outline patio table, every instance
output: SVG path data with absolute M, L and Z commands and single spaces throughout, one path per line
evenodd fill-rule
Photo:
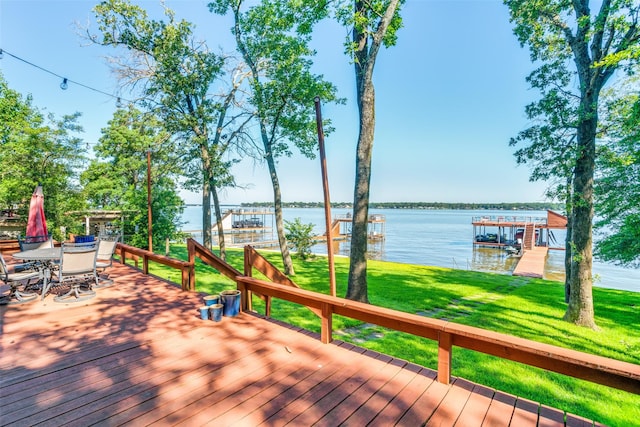
M 51 271 L 55 266 L 55 262 L 60 260 L 61 254 L 61 247 L 55 247 L 53 248 L 45 248 L 29 250 L 15 253 L 12 256 L 17 259 L 34 262 L 35 267 L 39 270 L 43 279 L 43 285 L 41 299 L 44 299 L 51 286 Z

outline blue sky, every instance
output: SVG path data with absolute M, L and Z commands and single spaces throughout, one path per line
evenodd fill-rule
M 528 167 L 516 165 L 509 139 L 527 126 L 523 107 L 537 97 L 524 80 L 532 69 L 527 50 L 520 47 L 511 30 L 506 6 L 495 0 L 452 1 L 408 0 L 403 10 L 404 25 L 394 48 L 380 50 L 374 76 L 376 95 L 376 125 L 371 193 L 371 201 L 507 202 L 544 201 L 545 183 L 530 183 Z M 92 21 L 93 1 L 3 0 L 0 4 L 0 48 L 69 79 L 108 93 L 116 93 L 117 83 L 103 57 L 114 53 L 106 48 L 89 45 L 78 36 L 75 21 L 85 25 Z M 352 201 L 358 122 L 352 65 L 343 53 L 344 29 L 331 22 L 324 22 L 317 29 L 313 44 L 318 52 L 314 70 L 335 84 L 347 102 L 344 106 L 323 106 L 323 117 L 331 119 L 337 131 L 325 139 L 331 197 L 332 201 Z M 114 99 L 73 84 L 64 92 L 59 87 L 61 79 L 4 55 L 0 68 L 10 87 L 24 94 L 32 94 L 35 106 L 58 115 L 81 112 L 86 141 L 93 145 L 117 107 Z M 323 201 L 320 162 L 297 155 L 278 163 L 284 201 Z M 165 3 L 183 18 L 196 24 L 196 36 L 207 41 L 210 48 L 221 46 L 228 50 L 233 48 L 229 34 L 230 20 L 208 13 L 205 1 L 193 0 L 171 1 Z M 272 191 L 266 168 L 249 160 L 236 167 L 237 182 L 246 188 L 226 190 L 222 196 L 223 203 L 232 204 L 243 202 L 272 200 Z M 158 1 L 136 1 L 158 17 L 160 9 Z M 186 202 L 199 203 L 200 194 L 183 193 Z

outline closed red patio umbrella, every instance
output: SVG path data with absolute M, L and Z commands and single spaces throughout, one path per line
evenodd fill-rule
M 48 234 L 46 220 L 44 210 L 44 198 L 41 185 L 38 185 L 33 192 L 30 204 L 26 235 L 27 236 L 47 236 Z

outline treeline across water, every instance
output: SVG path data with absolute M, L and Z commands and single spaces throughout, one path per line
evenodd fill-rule
M 507 203 L 455 203 L 433 202 L 373 202 L 368 205 L 373 209 L 419 209 L 448 210 L 548 210 L 563 210 L 563 205 L 559 203 L 541 202 Z M 324 202 L 283 202 L 283 208 L 324 208 Z M 269 202 L 253 202 L 251 203 L 242 203 L 240 207 L 251 207 L 272 208 L 273 204 Z M 341 202 L 331 202 L 331 208 L 340 208 L 351 209 L 353 203 Z

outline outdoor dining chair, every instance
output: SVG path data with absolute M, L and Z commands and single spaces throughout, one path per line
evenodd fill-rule
M 0 298 L 0 305 L 15 304 L 19 304 L 31 301 L 36 299 L 38 295 L 34 293 L 27 292 L 26 289 L 29 284 L 36 282 L 40 280 L 40 276 L 39 272 L 31 269 L 21 270 L 22 267 L 30 267 L 30 264 L 19 264 L 13 265 L 14 272 L 10 272 L 1 253 L 0 256 L 0 280 L 10 287 L 9 294 Z
M 54 247 L 52 238 L 49 234 L 48 236 L 43 235 L 41 236 L 29 236 L 19 237 L 18 242 L 19 242 L 20 250 L 23 251 L 38 249 L 46 248 L 50 248 Z
M 94 287 L 99 288 L 111 285 L 114 281 L 109 279 L 105 272 L 108 268 L 112 266 L 113 260 L 112 258 L 119 240 L 119 236 L 100 236 L 98 246 L 98 251 L 97 255 L 96 268 L 99 273 L 98 276 L 98 284 Z
M 54 302 L 77 302 L 86 300 L 95 297 L 96 293 L 92 288 L 98 284 L 96 268 L 97 242 L 92 245 L 63 243 L 58 273 L 58 281 L 57 286 L 62 286 L 68 283 L 70 287 L 69 291 L 64 294 L 54 297 Z M 86 283 L 89 285 L 88 289 L 82 289 L 80 286 Z

